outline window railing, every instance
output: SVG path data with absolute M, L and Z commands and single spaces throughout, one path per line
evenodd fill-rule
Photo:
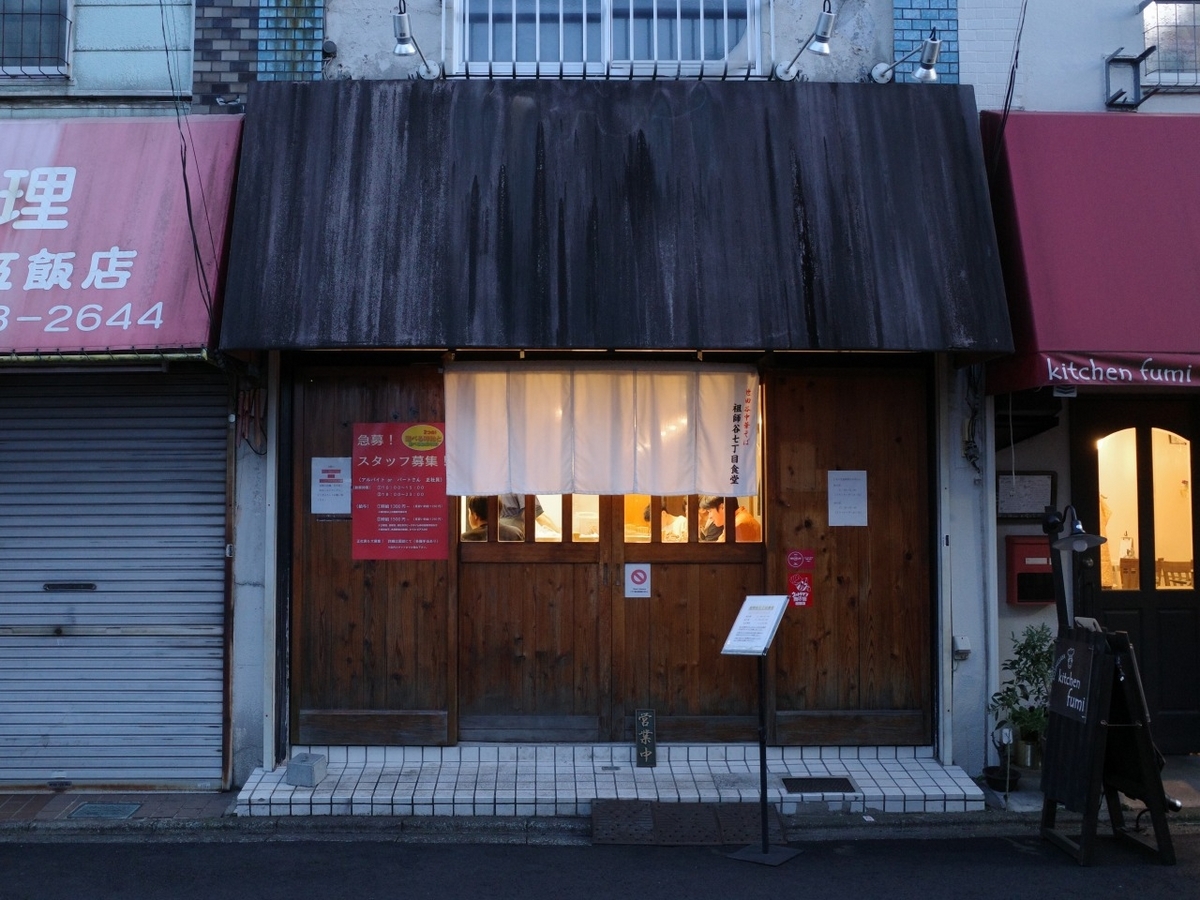
M 60 78 L 68 75 L 68 50 L 72 23 L 68 17 L 66 0 L 0 0 L 0 78 Z
M 1142 83 L 1163 92 L 1189 92 L 1200 91 L 1200 0 L 1183 0 L 1179 2 L 1159 2 L 1147 0 L 1140 5 L 1143 21 L 1145 48 L 1156 48 L 1143 63 Z
M 634 77 L 750 77 L 763 74 L 758 41 L 758 0 L 462 0 L 455 27 L 459 32 L 456 74 L 468 76 L 575 77 L 629 76 Z

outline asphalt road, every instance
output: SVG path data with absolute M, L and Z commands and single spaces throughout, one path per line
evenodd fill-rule
M 984 837 L 929 840 L 838 840 L 797 844 L 804 852 L 776 868 L 732 859 L 725 854 L 735 848 L 414 844 L 370 840 L 215 842 L 56 842 L 0 844 L 0 900 L 172 900 L 246 898 L 261 900 L 358 900 L 554 898 L 621 898 L 627 900 L 730 898 L 887 898 L 891 900 L 963 897 L 972 900 L 1010 900 L 1029 895 L 1057 900 L 1153 900 L 1196 897 L 1200 883 L 1200 834 L 1173 836 L 1179 863 L 1172 867 L 1105 837 L 1099 842 L 1095 864 L 1086 868 L 1036 836 Z

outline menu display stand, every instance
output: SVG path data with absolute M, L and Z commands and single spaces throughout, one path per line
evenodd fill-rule
M 1041 820 L 1041 835 L 1073 856 L 1082 865 L 1092 864 L 1099 821 L 1101 798 L 1105 801 L 1115 837 L 1156 855 L 1164 865 L 1173 865 L 1176 860 L 1166 817 L 1168 802 L 1161 779 L 1161 759 L 1151 738 L 1150 721 L 1134 651 L 1127 634 L 1087 627 L 1077 620 L 1074 627 L 1061 631 L 1056 646 L 1047 735 L 1041 782 L 1044 799 Z M 1144 802 L 1153 826 L 1153 841 L 1126 826 L 1120 795 Z M 1076 841 L 1055 828 L 1058 804 L 1083 815 L 1081 833 Z

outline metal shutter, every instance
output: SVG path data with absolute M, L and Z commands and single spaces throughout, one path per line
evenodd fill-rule
M 226 380 L 214 370 L 203 369 L 173 374 L 0 374 L 0 782 L 132 785 L 220 789 L 223 767 L 226 500 L 228 405 Z

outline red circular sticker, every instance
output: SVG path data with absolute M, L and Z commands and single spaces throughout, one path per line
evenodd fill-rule
M 815 555 L 814 551 L 807 549 L 790 550 L 787 554 L 787 563 L 789 568 L 796 569 L 803 569 L 810 568 L 815 560 Z
M 647 576 L 647 572 L 643 569 L 633 569 L 630 574 L 630 580 L 633 584 L 638 585 L 646 584 Z

